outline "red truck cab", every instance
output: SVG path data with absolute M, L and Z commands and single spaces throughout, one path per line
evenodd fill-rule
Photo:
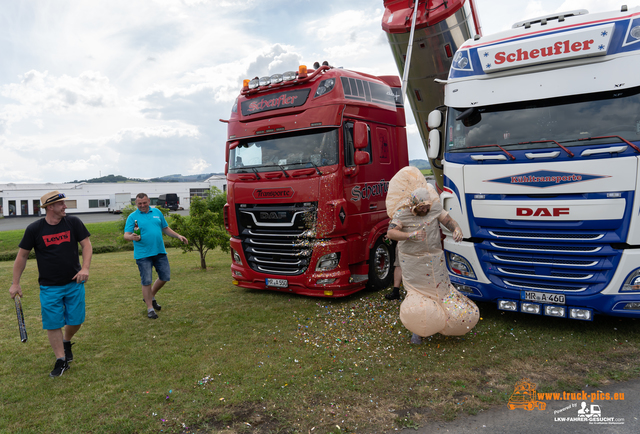
M 226 148 L 227 202 L 225 206 L 225 224 L 231 236 L 232 276 L 236 285 L 246 288 L 267 289 L 321 297 L 337 297 L 349 295 L 364 288 L 386 288 L 392 283 L 394 248 L 383 241 L 388 224 L 385 202 L 389 181 L 398 170 L 408 164 L 404 109 L 400 92 L 400 79 L 395 76 L 379 77 L 328 66 L 316 64 L 314 71 L 302 66 L 296 71 L 246 81 L 229 118 Z

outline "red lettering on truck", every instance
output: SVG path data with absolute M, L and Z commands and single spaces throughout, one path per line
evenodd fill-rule
M 555 42 L 553 46 L 534 49 L 527 51 L 519 48 L 515 52 L 509 53 L 504 52 L 504 51 L 496 53 L 494 63 L 498 65 L 505 63 L 509 63 L 518 62 L 526 60 L 538 58 L 540 55 L 544 57 L 558 56 L 564 54 L 568 54 L 572 52 L 584 51 L 589 50 L 594 41 L 595 40 L 591 39 L 580 42 L 572 42 L 569 40 Z
M 564 215 L 569 215 L 570 211 L 570 208 L 552 208 L 551 211 L 547 208 L 542 207 L 534 210 L 533 208 L 521 208 L 516 208 L 516 216 L 532 216 L 536 217 L 540 216 L 547 217 L 558 217 Z

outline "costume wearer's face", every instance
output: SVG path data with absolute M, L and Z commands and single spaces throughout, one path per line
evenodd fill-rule
M 57 202 L 51 205 L 47 205 L 47 214 L 50 214 L 50 216 L 55 217 L 61 218 L 66 216 L 66 203 L 63 199 L 63 201 Z
M 430 205 L 420 205 L 416 207 L 414 211 L 417 217 L 418 216 L 426 216 L 428 213 L 430 209 Z
M 136 205 L 139 211 L 143 213 L 147 213 L 149 211 L 149 207 L 150 201 L 148 197 L 145 197 L 141 198 L 136 198 Z

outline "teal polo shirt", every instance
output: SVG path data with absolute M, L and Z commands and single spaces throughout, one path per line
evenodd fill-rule
M 133 233 L 134 227 L 134 221 L 137 220 L 141 233 L 141 241 L 133 241 L 134 247 L 134 259 L 139 259 L 158 255 L 159 254 L 166 254 L 166 250 L 164 245 L 163 234 L 162 230 L 169 225 L 164 216 L 157 208 L 149 208 L 149 212 L 141 213 L 138 209 L 129 215 L 126 222 L 124 232 L 129 232 Z

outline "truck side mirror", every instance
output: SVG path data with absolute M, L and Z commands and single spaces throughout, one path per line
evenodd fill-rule
M 239 141 L 235 141 L 231 142 L 228 142 L 228 146 L 226 148 L 225 157 L 225 161 L 228 162 L 229 160 L 230 149 L 234 149 L 239 145 Z
M 355 149 L 363 149 L 367 147 L 368 143 L 368 131 L 366 123 L 356 121 L 354 127 L 354 145 Z
M 442 117 L 443 119 L 442 113 L 438 110 L 433 110 L 433 111 L 429 113 L 427 123 L 427 125 L 430 130 L 438 128 L 442 125 Z
M 427 155 L 430 160 L 437 159 L 440 153 L 440 131 L 436 129 L 432 129 L 429 133 L 428 140 Z
M 368 164 L 370 161 L 370 156 L 368 152 L 360 151 L 356 151 L 354 156 L 355 164 L 358 166 Z

